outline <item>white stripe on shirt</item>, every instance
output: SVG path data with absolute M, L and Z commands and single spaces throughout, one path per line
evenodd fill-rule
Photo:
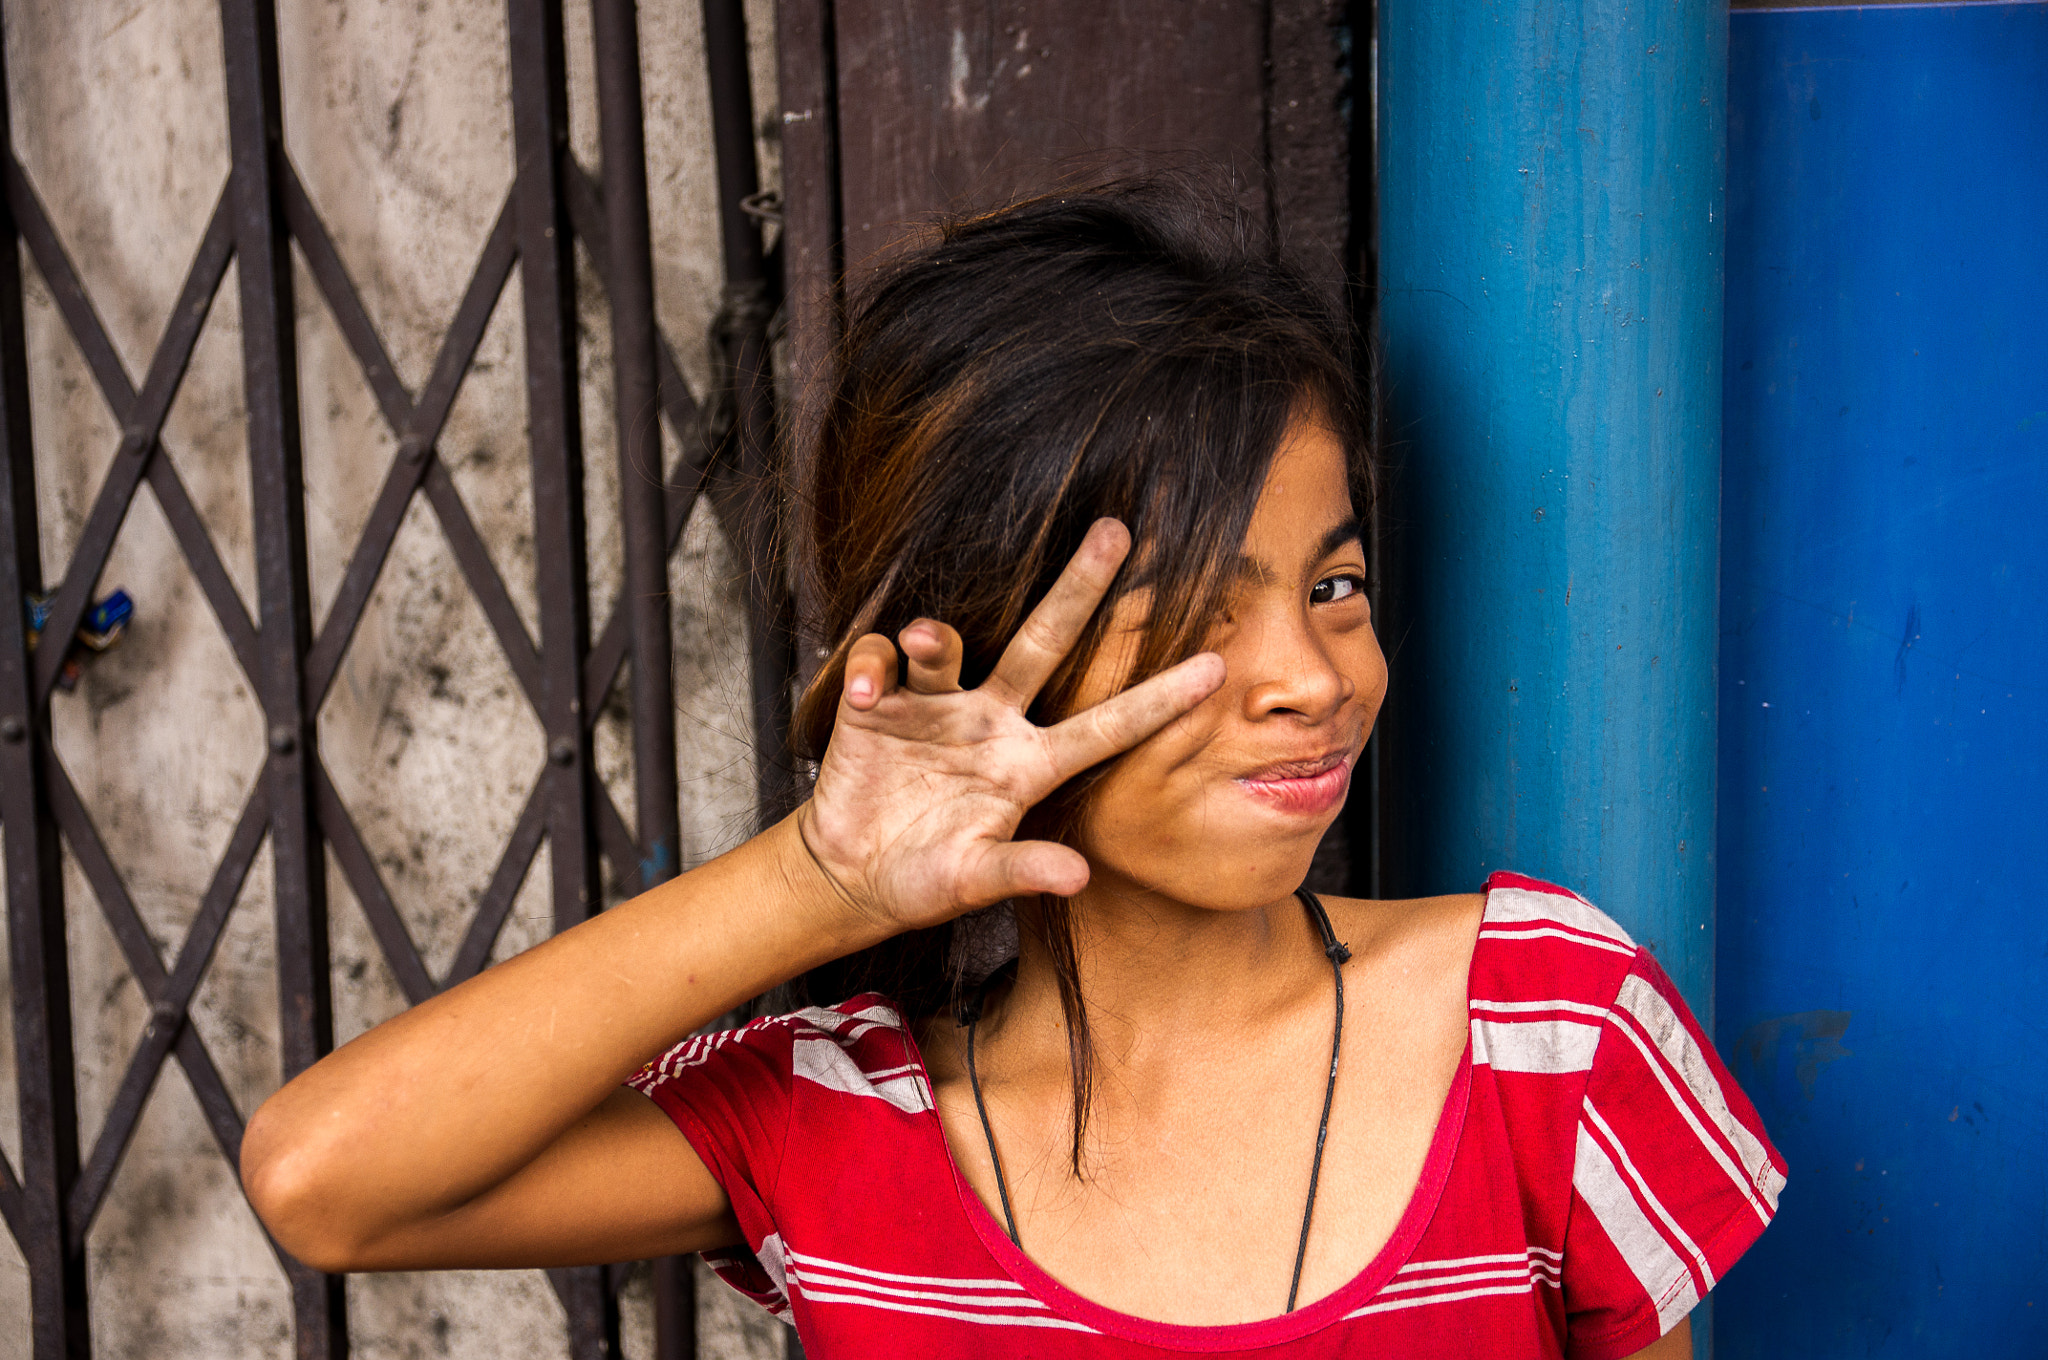
M 791 1250 L 786 1253 L 790 1260 L 804 1267 L 809 1267 L 896 1284 L 940 1286 L 957 1289 L 981 1289 L 1025 1293 L 1022 1286 L 1007 1278 L 945 1277 L 903 1274 L 873 1269 Z
M 934 1303 L 945 1303 L 990 1310 L 1023 1308 L 1033 1310 L 1045 1310 L 1046 1304 L 1027 1296 L 996 1295 L 908 1289 L 865 1283 L 857 1279 L 799 1266 L 792 1276 L 805 1298 L 820 1298 L 822 1290 L 842 1290 L 879 1306 L 897 1298 Z
M 1019 1284 L 1006 1278 L 923 1276 L 876 1270 L 788 1250 L 791 1275 L 802 1298 L 809 1302 L 846 1304 L 987 1325 L 1042 1327 L 1093 1333 L 1095 1329 L 1048 1313 L 1047 1305 L 1026 1293 Z M 913 1285 L 940 1286 L 936 1290 L 901 1287 Z
M 933 1104 L 923 1078 L 914 1068 L 895 1069 L 904 1074 L 876 1081 L 862 1070 L 856 1061 L 836 1039 L 799 1037 L 792 1044 L 793 1075 L 845 1094 L 879 1099 L 905 1113 L 916 1114 L 932 1109 Z
M 1611 1007 L 1563 999 L 1522 1001 L 1502 1001 L 1474 998 L 1468 1002 L 1468 1010 L 1497 1012 L 1510 1014 L 1560 1011 L 1604 1019 L 1611 1013 Z
M 1601 1026 L 1576 1020 L 1554 1019 L 1506 1021 L 1486 1020 L 1476 1015 L 1470 1020 L 1473 1066 L 1490 1066 L 1500 1072 L 1555 1074 L 1590 1071 L 1602 1032 Z
M 985 1325 L 999 1325 L 1050 1328 L 1094 1333 L 1095 1329 L 1066 1319 L 1048 1315 L 1004 1315 L 989 1313 L 973 1313 L 929 1305 L 888 1301 L 861 1296 L 806 1290 L 802 1296 L 809 1302 L 856 1304 L 880 1310 L 925 1315 Z
M 1410 1262 L 1398 1269 L 1395 1281 L 1383 1287 L 1372 1302 L 1346 1315 L 1351 1318 L 1473 1298 L 1530 1293 L 1538 1281 L 1554 1289 L 1561 1288 L 1559 1276 L 1562 1252 L 1532 1246 L 1524 1253 L 1506 1253 Z
M 1487 1296 L 1523 1294 L 1530 1292 L 1531 1285 L 1526 1281 L 1518 1284 L 1474 1288 L 1446 1293 L 1378 1302 L 1364 1306 L 1346 1315 L 1347 1320 L 1375 1314 Z
M 1459 1269 L 1523 1261 L 1524 1253 L 1509 1253 L 1408 1262 L 1396 1272 L 1401 1275 Z M 1530 1260 L 1540 1257 L 1562 1260 L 1562 1252 L 1531 1245 L 1526 1251 Z
M 1379 1292 L 1381 1296 L 1438 1289 L 1445 1286 L 1485 1281 L 1518 1281 L 1529 1283 L 1540 1277 L 1546 1282 L 1551 1282 L 1547 1274 L 1542 1274 L 1530 1264 L 1525 1263 L 1518 1268 L 1510 1266 L 1497 1269 L 1475 1271 L 1447 1276 L 1420 1277 L 1408 1280 L 1397 1280 L 1383 1287 Z
M 1704 1253 L 1675 1217 L 1665 1208 L 1635 1164 L 1626 1146 L 1588 1097 L 1584 1102 L 1584 1114 L 1596 1129 L 1618 1169 L 1637 1193 L 1639 1203 L 1646 1204 L 1663 1227 L 1666 1237 L 1685 1252 L 1699 1280 L 1702 1295 L 1717 1283 L 1711 1267 Z
M 1493 889 L 1487 894 L 1483 921 L 1485 925 L 1520 922 L 1564 926 L 1627 948 L 1625 952 L 1634 953 L 1635 943 L 1621 926 L 1596 908 L 1574 895 L 1505 887 Z
M 1693 1275 L 1661 1231 L 1648 1219 L 1610 1156 L 1582 1121 L 1578 1129 L 1572 1187 L 1593 1211 L 1595 1218 L 1658 1311 L 1660 1334 L 1668 1331 L 1697 1304 L 1699 1297 Z
M 1647 980 L 1631 975 L 1621 986 L 1617 1003 L 1642 1029 L 1616 1021 L 1636 1045 L 1699 1140 L 1750 1201 L 1752 1209 L 1767 1226 L 1773 1216 L 1784 1181 L 1761 1142 L 1734 1116 L 1705 1056 L 1668 1001 Z M 1723 1137 L 1711 1137 L 1667 1074 L 1666 1064 L 1675 1071 Z M 1740 1169 L 1727 1157 L 1722 1139 L 1741 1159 Z
M 1620 944 L 1595 936 L 1561 928 L 1550 927 L 1529 929 L 1482 927 L 1478 937 L 1508 940 L 1525 940 L 1539 938 L 1557 938 L 1633 958 L 1636 952 L 1634 947 Z

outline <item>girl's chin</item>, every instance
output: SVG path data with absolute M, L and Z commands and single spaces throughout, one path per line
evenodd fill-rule
M 1225 913 L 1241 912 L 1266 907 L 1292 894 L 1306 878 L 1319 837 L 1306 838 L 1305 846 L 1279 846 L 1269 837 L 1244 846 L 1239 855 L 1212 848 L 1173 863 L 1149 866 L 1132 863 L 1122 856 L 1114 868 L 1096 860 L 1095 883 L 1106 888 L 1161 898 L 1192 908 Z
M 1189 906 L 1222 911 L 1241 911 L 1269 905 L 1301 887 L 1320 841 L 1341 810 L 1341 802 L 1317 816 L 1277 816 L 1259 800 L 1232 786 L 1194 805 L 1183 805 L 1164 817 L 1109 817 L 1086 824 L 1077 847 L 1092 862 L 1094 883 L 1103 888 L 1163 897 Z

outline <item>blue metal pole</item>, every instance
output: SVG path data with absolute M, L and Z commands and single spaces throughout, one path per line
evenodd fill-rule
M 1468 890 L 1490 869 L 1511 868 L 1577 888 L 1651 947 L 1711 1029 L 1727 13 L 1725 0 L 1472 0 L 1379 0 L 1380 285 L 1388 438 L 1396 465 L 1387 524 L 1393 595 L 1385 630 L 1394 668 L 1390 713 L 1389 856 L 1397 889 Z

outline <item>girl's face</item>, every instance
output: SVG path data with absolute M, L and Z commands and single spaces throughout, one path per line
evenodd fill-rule
M 1159 893 L 1188 905 L 1232 911 L 1272 904 L 1300 885 L 1320 837 L 1339 813 L 1385 690 L 1386 668 L 1370 619 L 1361 528 L 1350 501 L 1343 452 L 1335 437 L 1313 420 L 1297 419 L 1280 445 L 1250 523 L 1230 604 L 1204 641 L 1228 664 L 1224 686 L 1197 708 L 1124 756 L 1098 783 L 1082 815 L 1078 845 L 1093 866 L 1092 890 Z M 1147 605 L 1142 591 L 1120 600 L 1110 640 L 1086 674 L 1079 699 L 1083 706 L 1117 692 L 1135 652 Z

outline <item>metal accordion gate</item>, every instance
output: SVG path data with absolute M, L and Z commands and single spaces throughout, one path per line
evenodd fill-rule
M 165 1063 L 182 1067 L 222 1156 L 235 1165 L 247 1110 L 238 1108 L 188 1013 L 260 847 L 271 847 L 283 1077 L 305 1069 L 334 1043 L 326 877 L 331 856 L 410 1004 L 480 971 L 544 840 L 556 931 L 601 909 L 609 882 L 635 892 L 677 871 L 679 835 L 668 562 L 697 499 L 707 497 L 746 568 L 757 810 L 766 817 L 789 805 L 796 777 L 783 752 L 794 651 L 787 577 L 764 505 L 778 420 L 769 331 L 781 301 L 779 257 L 763 245 L 777 203 L 758 186 L 744 10 L 739 0 L 703 0 L 725 280 L 714 328 L 715 390 L 692 394 L 655 319 L 637 21 L 633 0 L 591 0 L 601 163 L 593 172 L 571 154 L 561 0 L 508 0 L 513 178 L 428 378 L 417 392 L 402 384 L 315 203 L 284 150 L 276 10 L 270 0 L 221 0 L 230 172 L 146 371 L 129 372 L 21 161 L 9 126 L 0 215 L 0 628 L 0 797 L 21 1119 L 20 1167 L 0 1163 L 0 1214 L 28 1264 L 37 1360 L 89 1355 L 86 1240 Z M 317 721 L 409 506 L 429 508 L 544 735 L 545 756 L 449 968 L 430 971 L 321 756 Z M 51 738 L 50 700 L 132 502 L 145 481 L 258 704 L 268 749 L 212 879 L 167 966 Z M 316 626 L 308 573 L 293 244 L 398 445 L 331 605 Z M 436 443 L 515 264 L 522 311 L 538 638 L 528 630 Z M 22 254 L 33 261 L 122 436 L 64 570 L 44 580 L 24 320 Z M 251 618 L 164 440 L 164 422 L 232 261 L 239 303 L 257 606 Z M 61 849 L 68 848 L 148 1007 L 99 1135 L 81 1148 Z M 578 242 L 610 305 L 624 584 L 606 612 L 592 610 L 587 560 L 575 249 Z M 577 1360 L 617 1354 L 619 1267 L 551 1271 Z M 349 1351 L 344 1282 L 276 1254 L 290 1287 L 296 1354 L 338 1358 Z M 593 770 L 592 727 L 628 662 L 635 821 L 630 826 Z M 655 1265 L 657 1353 L 694 1355 L 692 1277 L 673 1259 Z M 663 420 L 683 452 L 664 478 L 639 474 L 661 464 Z

